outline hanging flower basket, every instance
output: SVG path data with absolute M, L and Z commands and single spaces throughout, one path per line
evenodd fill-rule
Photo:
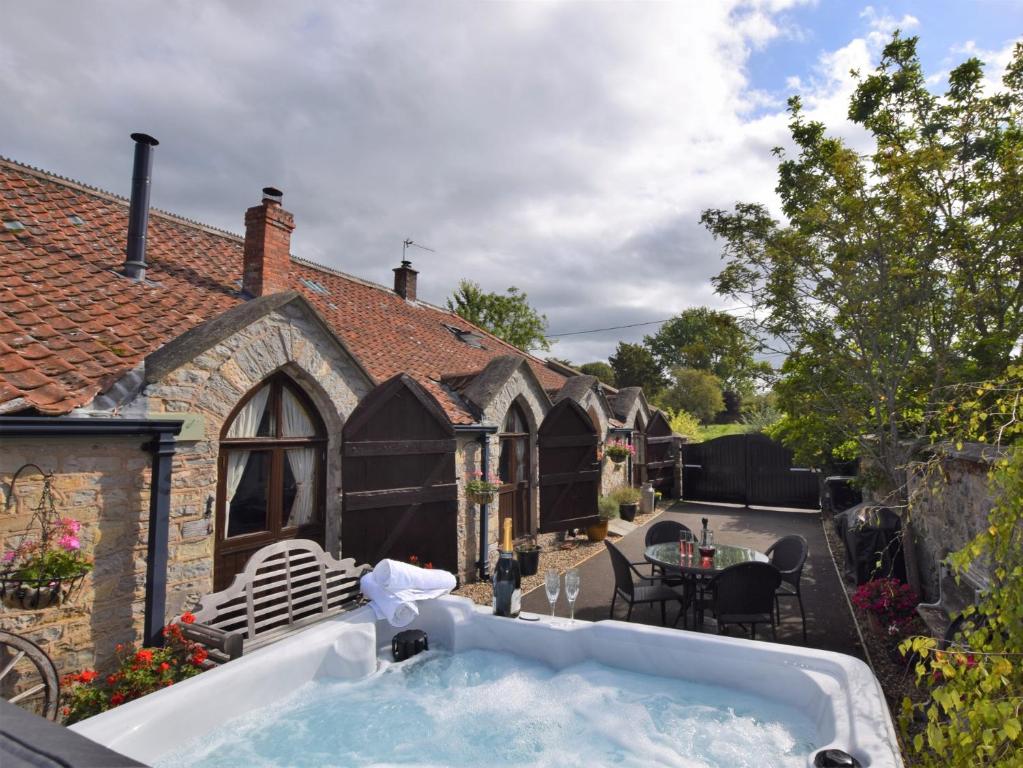
M 30 528 L 38 526 L 38 532 L 29 531 L 19 538 L 14 548 L 4 551 L 0 573 L 0 600 L 9 607 L 17 609 L 41 609 L 65 604 L 76 595 L 93 564 L 82 554 L 79 536 L 81 525 L 77 520 L 69 517 L 63 518 L 57 514 L 52 495 L 52 473 L 45 473 L 37 465 L 29 464 L 19 468 L 12 480 L 6 507 L 12 503 L 17 478 L 23 470 L 34 468 L 43 475 L 43 487 L 39 503 L 34 512 Z
M 484 477 L 481 471 L 477 470 L 476 472 L 471 474 L 466 481 L 465 488 L 466 498 L 470 503 L 483 505 L 491 503 L 500 486 L 500 481 L 496 478 L 490 475 Z
M 616 464 L 620 464 L 635 454 L 635 450 L 633 446 L 621 440 L 612 440 L 606 444 L 604 451 L 604 455 Z
M 59 606 L 70 602 L 77 594 L 90 568 L 84 568 L 75 575 L 53 578 L 25 579 L 6 571 L 0 575 L 0 597 L 5 605 L 11 608 L 33 610 Z
M 473 504 L 478 504 L 480 505 L 492 503 L 495 493 L 493 492 L 489 493 L 481 492 L 473 492 L 467 491 L 466 496 L 469 502 Z

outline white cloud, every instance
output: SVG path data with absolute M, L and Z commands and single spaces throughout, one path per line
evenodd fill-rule
M 3 154 L 125 194 L 130 184 L 130 132 L 143 129 L 161 140 L 154 166 L 153 204 L 236 232 L 263 185 L 280 186 L 297 221 L 295 253 L 388 284 L 405 236 L 438 250 L 415 253 L 422 296 L 440 304 L 462 276 L 495 291 L 517 284 L 550 319 L 552 332 L 654 320 L 695 304 L 724 305 L 708 282 L 720 267 L 718 247 L 698 222 L 701 210 L 745 200 L 774 201 L 776 163 L 769 150 L 787 137 L 782 103 L 750 86 L 746 70 L 753 50 L 803 34 L 787 16 L 802 0 L 736 0 L 702 3 L 482 3 L 451 0 L 428 3 L 171 3 L 151 1 L 94 4 L 15 4 L 4 10 L 6 33 L 0 41 L 0 97 L 9 108 L 0 112 Z M 851 86 L 849 67 L 869 68 L 891 19 L 870 10 L 863 35 L 822 56 L 817 69 L 796 79 L 811 115 L 841 127 Z M 552 353 L 578 361 L 608 355 L 619 338 L 638 340 L 650 328 L 565 340 Z

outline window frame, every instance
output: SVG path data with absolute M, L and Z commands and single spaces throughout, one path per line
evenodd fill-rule
M 270 376 L 240 399 L 223 424 L 219 444 L 217 490 L 216 541 L 219 555 L 295 537 L 313 538 L 322 543 L 325 526 L 325 480 L 327 436 L 325 426 L 318 410 L 306 393 L 286 374 L 279 372 Z M 262 530 L 228 537 L 226 527 L 226 498 L 227 456 L 234 449 L 254 451 L 267 451 L 270 455 L 270 468 L 267 483 L 266 527 Z M 315 522 L 302 525 L 283 525 L 284 464 L 287 460 L 286 451 L 290 448 L 310 448 L 314 448 L 315 463 L 314 470 L 315 485 L 314 494 Z M 263 387 L 271 387 L 266 406 L 273 416 L 274 434 L 270 436 L 231 438 L 226 436 L 240 411 Z M 315 433 L 309 437 L 282 437 L 283 423 L 283 393 L 286 388 L 294 396 L 306 411 Z

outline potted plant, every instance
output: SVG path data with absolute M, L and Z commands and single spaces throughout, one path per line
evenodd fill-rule
M 479 504 L 489 504 L 500 487 L 500 480 L 492 475 L 488 475 L 484 476 L 481 470 L 477 470 L 469 476 L 465 484 L 466 497 L 470 503 Z
M 613 498 L 618 502 L 618 513 L 621 519 L 632 522 L 637 514 L 641 493 L 638 489 L 630 486 L 624 486 L 613 492 Z
M 14 547 L 3 554 L 0 569 L 0 594 L 5 604 L 13 608 L 38 609 L 59 605 L 67 601 L 93 567 L 92 562 L 82 554 L 79 536 L 81 525 L 77 519 L 58 516 L 53 500 L 51 484 L 52 474 L 44 474 L 43 488 L 39 504 L 34 513 L 32 523 L 39 526 L 39 535 L 24 534 Z M 12 480 L 8 506 L 13 498 L 17 476 L 23 469 L 36 465 L 27 465 L 16 472 Z
M 635 454 L 635 448 L 624 440 L 616 439 L 608 442 L 604 448 L 604 455 L 608 457 L 614 463 L 619 464 Z
M 528 536 L 522 541 L 515 545 L 514 549 L 520 568 L 520 574 L 523 576 L 529 576 L 534 575 L 538 572 L 539 566 L 539 558 L 541 550 L 534 536 Z
M 616 500 L 609 496 L 601 496 L 598 500 L 598 522 L 586 528 L 586 534 L 588 539 L 593 542 L 598 542 L 602 541 L 606 538 L 608 530 L 608 522 L 618 516 L 618 504 Z

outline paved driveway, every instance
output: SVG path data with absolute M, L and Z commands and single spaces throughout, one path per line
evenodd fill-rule
M 675 518 L 696 532 L 701 526 L 701 518 L 706 516 L 718 542 L 752 547 L 764 551 L 781 536 L 794 533 L 806 537 L 809 547 L 809 556 L 802 580 L 803 600 L 807 615 L 808 646 L 864 657 L 855 626 L 826 542 L 819 513 L 767 511 L 679 502 L 652 522 Z M 613 577 L 609 555 L 604 552 L 580 565 L 582 587 L 575 614 L 579 618 L 596 621 L 607 619 L 613 588 Z M 782 603 L 782 621 L 778 631 L 778 642 L 803 645 L 798 608 L 794 599 L 784 599 Z M 643 561 L 645 525 L 615 542 L 632 561 Z M 523 610 L 549 614 L 549 605 L 542 587 L 524 596 Z M 651 624 L 660 624 L 660 607 L 637 606 L 631 620 Z M 557 609 L 558 615 L 567 615 L 567 605 L 562 594 Z M 768 628 L 758 627 L 758 639 L 771 637 Z M 624 619 L 625 609 L 619 600 L 616 618 Z M 675 619 L 675 611 L 669 607 L 669 623 Z

